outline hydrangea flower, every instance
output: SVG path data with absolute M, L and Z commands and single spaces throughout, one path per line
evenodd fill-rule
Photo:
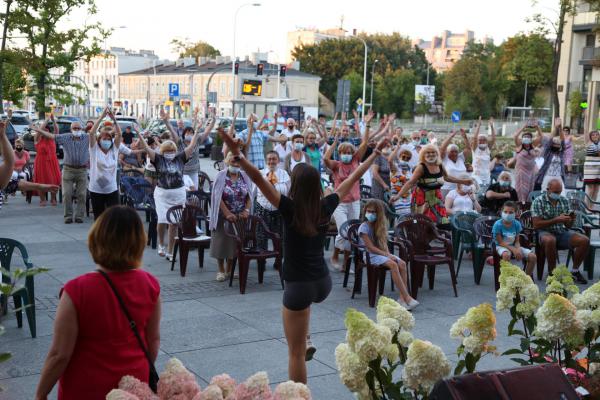
M 383 325 L 377 324 L 371 321 L 365 314 L 351 308 L 346 311 L 345 323 L 347 328 L 347 341 L 350 349 L 358 355 L 363 361 L 368 362 L 377 358 L 391 341 L 392 334 L 389 328 Z
M 272 395 L 269 385 L 269 380 L 266 372 L 262 371 L 255 374 L 250 377 L 244 382 L 240 384 L 236 387 L 235 392 L 227 397 L 236 400 L 270 400 Z
M 410 344 L 407 354 L 407 360 L 402 375 L 404 381 L 407 386 L 414 390 L 424 389 L 427 393 L 432 389 L 435 382 L 449 374 L 451 369 L 451 366 L 440 347 L 434 345 L 430 342 L 417 339 Z
M 528 317 L 534 314 L 535 310 L 539 307 L 540 301 L 539 288 L 533 282 L 529 276 L 523 272 L 520 268 L 505 261 L 501 261 L 500 277 L 499 278 L 500 288 L 496 294 L 496 309 L 499 311 L 504 310 L 508 310 L 513 306 L 515 298 L 519 295 L 520 301 L 516 308 L 517 312 L 524 317 Z
M 160 375 L 157 389 L 158 395 L 160 399 L 169 399 L 192 400 L 201 390 L 193 374 L 189 372 L 177 358 L 171 358 L 167 363 L 164 371 Z
M 203 391 L 198 393 L 192 400 L 224 400 L 223 392 L 221 390 L 217 385 L 212 385 L 207 386 Z
M 567 299 L 557 294 L 551 293 L 536 314 L 537 322 L 537 327 L 534 334 L 551 341 L 560 339 L 572 344 L 577 344 L 581 342 L 583 334 L 583 323 L 577 318 L 575 306 Z
M 311 394 L 309 388 L 304 384 L 291 381 L 287 381 L 279 384 L 275 389 L 273 396 L 273 400 L 311 400 Z
M 141 400 L 158 400 L 158 396 L 152 392 L 150 388 L 147 383 L 143 382 L 136 378 L 132 376 L 127 375 L 122 377 L 119 383 L 118 388 L 123 390 L 129 393 L 134 395 Z
M 410 331 L 414 327 L 415 321 L 414 316 L 396 301 L 384 296 L 381 296 L 378 301 L 377 308 L 377 314 L 376 319 L 378 323 L 387 326 L 388 326 L 394 335 L 400 330 Z M 392 329 L 393 326 L 396 329 Z M 390 320 L 395 322 L 388 321 Z
M 600 308 L 600 283 L 599 281 L 585 290 L 580 294 L 576 294 L 572 297 L 572 301 L 575 306 L 579 309 L 585 309 L 594 310 Z
M 139 397 L 124 390 L 120 389 L 113 389 L 106 395 L 106 400 L 139 400 Z
M 368 368 L 367 363 L 363 362 L 358 355 L 351 350 L 348 344 L 344 343 L 340 343 L 336 348 L 335 352 L 336 364 L 339 371 L 341 382 L 353 392 L 359 392 L 364 389 L 367 385 L 365 378 Z
M 547 278 L 546 283 L 547 284 L 546 291 L 547 294 L 554 293 L 561 295 L 565 295 L 570 298 L 572 296 L 579 293 L 579 289 L 575 284 L 571 273 L 566 266 L 562 265 L 555 268 L 552 272 Z
M 404 331 L 402 331 L 398 333 L 398 342 L 404 347 L 408 347 L 413 340 L 413 336 L 410 332 Z
M 452 326 L 450 330 L 451 337 L 461 339 L 466 352 L 476 354 L 491 352 L 495 351 L 495 346 L 491 346 L 487 344 L 496 338 L 496 327 L 495 329 L 496 320 L 491 304 L 484 303 L 474 307 L 469 308 L 466 314 L 458 319 Z
M 210 382 L 210 385 L 216 385 L 221 389 L 223 398 L 226 398 L 235 391 L 236 383 L 234 379 L 227 374 L 221 374 L 213 377 Z

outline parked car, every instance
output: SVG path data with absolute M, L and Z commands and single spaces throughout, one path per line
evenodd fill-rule
M 30 120 L 27 116 L 13 113 L 13 114 L 10 121 L 15 130 L 17 135 L 20 136 L 24 133 L 24 131 L 28 128 L 31 121 Z
M 151 132 L 156 135 L 161 135 L 168 130 L 165 125 L 163 120 L 158 118 L 152 120 L 149 124 L 147 129 Z M 193 127 L 191 120 L 187 119 L 183 120 L 185 127 Z M 170 119 L 169 121 L 171 125 L 175 128 L 177 127 L 177 119 Z
M 116 115 L 115 118 L 118 121 L 116 122 L 121 122 L 121 121 L 125 122 L 129 122 L 134 123 L 137 125 L 139 125 L 139 123 L 136 117 L 130 116 Z
M 81 126 L 85 126 L 85 124 L 83 120 L 79 117 L 77 116 L 73 116 L 66 115 L 62 116 L 58 116 L 57 119 L 63 121 L 75 122 L 79 122 L 83 125 Z
M 33 132 L 28 128 L 22 136 L 25 148 L 28 151 L 35 151 L 34 139 Z M 61 116 L 57 121 L 59 132 L 59 134 L 71 132 L 70 131 L 72 121 L 69 119 L 64 120 Z M 63 158 L 63 154 L 64 156 L 62 145 L 56 144 L 56 151 L 58 158 Z M 48 125 L 50 132 L 54 132 L 53 127 L 51 122 Z
M 137 122 L 130 120 L 121 120 L 117 119 L 117 123 L 119 126 L 122 132 L 124 131 L 126 127 L 131 127 L 132 131 L 137 135 L 140 131 L 141 133 L 141 128 Z

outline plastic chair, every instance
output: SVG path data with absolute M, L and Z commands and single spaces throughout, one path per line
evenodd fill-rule
M 481 278 L 485 264 L 486 257 L 493 256 L 493 249 L 494 243 L 492 235 L 492 228 L 494 224 L 498 219 L 498 217 L 490 216 L 483 216 L 475 220 L 473 224 L 473 229 L 478 239 L 481 241 L 482 247 L 480 247 L 480 255 L 477 263 L 474 263 L 475 275 L 475 282 L 480 285 Z M 494 277 L 496 283 L 499 276 L 499 264 L 494 266 Z
M 154 250 L 157 246 L 157 218 L 154 199 L 153 197 L 154 187 L 144 179 L 140 178 L 123 177 L 120 179 L 125 190 L 125 203 L 138 211 L 142 211 L 146 213 L 148 224 L 148 240 L 147 245 L 151 245 Z
M 202 219 L 198 221 L 199 223 L 204 222 L 204 233 L 209 236 L 210 236 L 209 224 L 210 220 L 211 194 L 203 191 L 191 191 L 186 193 L 187 198 L 186 200 L 186 204 L 190 204 L 198 207 L 202 210 L 203 214 Z
M 198 175 L 198 186 L 197 190 L 202 191 L 209 194 L 210 195 L 212 189 L 212 185 L 213 183 L 209 176 L 204 172 L 199 170 Z
M 478 264 L 481 253 L 478 243 L 477 236 L 473 228 L 474 221 L 482 216 L 480 214 L 473 212 L 459 212 L 451 216 L 450 221 L 453 228 L 453 237 L 452 235 L 454 254 L 454 259 L 458 259 L 457 269 L 456 273 L 458 277 L 463 255 L 465 250 L 470 251 L 473 261 L 474 272 L 476 271 L 475 266 Z M 476 277 L 476 272 L 473 276 Z M 477 284 L 477 279 L 474 280 Z
M 590 244 L 587 256 L 584 261 L 584 270 L 588 272 L 588 277 L 591 281 L 594 275 L 595 253 L 597 248 L 600 248 L 600 241 L 593 241 L 591 238 L 591 234 L 593 230 L 600 230 L 600 216 L 586 214 L 581 211 L 575 210 L 576 218 L 572 228 L 584 233 L 590 240 Z M 573 251 L 569 249 L 567 257 L 566 266 L 569 267 L 570 260 L 573 256 Z
M 450 271 L 452 284 L 455 297 L 457 297 L 456 276 L 452 254 L 452 247 L 451 240 L 440 233 L 433 222 L 427 220 L 427 216 L 422 218 L 406 218 L 396 226 L 396 236 L 404 240 L 408 247 L 409 258 L 410 266 L 411 296 L 416 299 L 417 297 L 418 289 L 422 284 L 426 265 L 427 267 L 429 286 L 430 290 L 434 288 L 435 268 L 440 265 L 448 265 Z M 431 247 L 430 243 L 435 241 L 442 243 L 443 247 L 439 248 Z
M 355 266 L 355 280 L 351 298 L 354 298 L 356 293 L 361 293 L 362 279 L 362 270 L 366 267 L 367 273 L 368 303 L 371 308 L 375 307 L 378 287 L 379 289 L 379 295 L 383 295 L 387 270 L 385 267 L 372 265 L 370 259 L 370 255 L 364 246 L 360 245 L 358 231 L 360 223 L 350 225 L 347 233 L 354 255 L 353 255 Z
M 167 211 L 167 221 L 171 224 L 177 225 L 177 236 L 175 239 L 175 243 L 171 265 L 171 270 L 174 270 L 174 265 L 178 250 L 180 254 L 179 264 L 180 262 L 180 274 L 184 278 L 187 268 L 188 253 L 192 249 L 198 249 L 199 267 L 203 269 L 204 259 L 204 250 L 209 249 L 211 240 L 209 236 L 198 234 L 196 229 L 199 218 L 203 218 L 203 210 L 199 207 L 189 204 L 184 207 L 180 205 L 172 207 Z
M 366 200 L 371 199 L 371 187 L 367 185 L 361 184 L 360 187 L 360 194 L 361 200 Z
M 542 191 L 537 190 L 533 190 L 535 191 L 530 192 L 528 196 L 528 202 L 531 203 L 533 202 L 533 200 L 542 194 Z
M 342 238 L 349 241 L 348 232 L 349 228 L 354 225 L 358 224 L 358 225 L 362 224 L 360 219 L 351 219 L 344 222 L 340 228 L 339 233 Z M 350 269 L 352 260 L 352 257 L 349 257 L 347 263 L 344 267 L 344 274 L 343 287 L 346 289 L 350 273 Z
M 25 279 L 25 285 L 15 291 L 12 295 L 16 311 L 17 326 L 22 329 L 22 312 L 24 307 L 32 338 L 36 337 L 35 295 L 34 286 L 34 276 L 27 276 Z M 31 263 L 25 246 L 19 242 L 15 240 L 7 238 L 0 238 L 0 265 L 6 270 L 10 271 L 11 263 L 15 248 L 20 251 L 26 270 L 33 268 L 33 264 Z M 8 300 L 6 296 L 0 294 L 0 308 L 2 315 L 6 315 L 8 310 Z M 10 284 L 11 280 L 10 276 L 2 275 L 2 282 L 6 284 Z
M 263 261 L 258 263 L 258 277 L 259 283 L 263 283 L 264 272 L 265 268 L 265 261 L 270 258 L 275 258 L 275 266 L 279 273 L 282 286 L 283 288 L 282 269 L 282 261 L 281 240 L 278 234 L 270 231 L 262 219 L 256 216 L 251 215 L 246 219 L 239 219 L 235 222 L 225 221 L 225 231 L 226 235 L 234 239 L 237 245 L 237 260 L 239 264 L 239 273 L 240 293 L 245 294 L 249 265 L 251 260 Z M 273 250 L 264 249 L 258 248 L 256 238 L 257 228 L 260 223 L 265 234 L 273 243 Z M 231 272 L 229 286 L 232 286 L 235 269 L 235 262 Z

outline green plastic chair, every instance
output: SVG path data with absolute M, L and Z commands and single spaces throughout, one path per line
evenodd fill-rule
M 528 198 L 528 203 L 532 203 L 534 199 L 541 195 L 542 193 L 542 191 L 533 191 L 529 193 Z
M 600 216 L 592 214 L 587 214 L 579 210 L 575 210 L 576 217 L 572 227 L 573 230 L 576 230 L 585 234 L 590 238 L 590 244 L 587 255 L 584 261 L 584 269 L 588 274 L 588 279 L 592 280 L 594 275 L 595 253 L 596 249 L 600 248 L 600 241 L 591 240 L 591 230 L 600 230 Z M 569 249 L 567 257 L 566 265 L 568 268 L 571 259 L 573 255 L 573 251 Z
M 452 215 L 450 219 L 453 232 L 452 236 L 453 240 L 454 258 L 458 258 L 456 275 L 459 273 L 463 255 L 465 250 L 470 251 L 472 255 L 474 270 L 476 265 L 479 265 L 479 259 L 481 255 L 481 249 L 479 245 L 477 236 L 473 229 L 473 225 L 476 219 L 480 218 L 482 216 L 475 212 L 459 212 Z
M 33 276 L 27 276 L 25 279 L 25 285 L 14 293 L 12 297 L 15 305 L 18 328 L 22 328 L 22 310 L 24 309 L 28 322 L 32 338 L 36 337 L 35 299 Z M 0 238 L 0 265 L 6 270 L 10 271 L 12 257 L 15 249 L 18 249 L 21 254 L 26 269 L 33 268 L 33 264 L 29 261 L 28 253 L 24 245 L 15 240 L 7 238 Z M 0 297 L 0 305 L 3 315 L 6 315 L 8 308 L 8 300 L 5 295 Z M 11 277 L 3 275 L 2 278 L 3 283 L 11 283 Z

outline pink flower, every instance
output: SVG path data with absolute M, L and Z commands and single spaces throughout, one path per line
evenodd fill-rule
M 158 384 L 158 397 L 162 400 L 191 400 L 201 391 L 200 387 L 197 383 L 194 375 L 188 371 L 178 359 L 173 358 L 168 361 L 164 372 L 160 376 Z
M 312 399 L 310 391 L 306 385 L 299 383 L 291 381 L 287 381 L 279 384 L 275 389 L 273 397 L 273 400 L 310 400 Z
M 158 395 L 154 394 L 147 384 L 132 376 L 127 375 L 127 376 L 122 377 L 119 383 L 119 388 L 127 392 L 136 396 L 141 400 L 158 400 Z
M 272 400 L 272 395 L 270 390 L 268 377 L 266 372 L 258 372 L 250 377 L 243 383 L 237 386 L 234 393 L 228 396 L 226 400 Z
M 224 400 L 223 392 L 222 391 L 219 386 L 212 384 L 211 384 L 205 388 L 205 390 L 198 394 L 193 400 Z
M 221 389 L 223 398 L 227 398 L 230 394 L 234 392 L 236 387 L 236 381 L 227 374 L 220 374 L 222 375 L 217 375 L 212 378 L 209 385 L 216 385 Z
M 113 389 L 107 394 L 106 399 L 107 400 L 140 400 L 137 396 L 121 389 Z

